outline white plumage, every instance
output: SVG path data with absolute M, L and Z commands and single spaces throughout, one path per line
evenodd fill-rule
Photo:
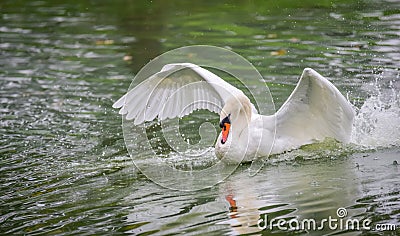
M 254 106 L 243 92 L 226 82 L 216 75 L 209 71 L 196 65 L 188 63 L 166 64 L 160 72 L 153 75 L 138 85 L 114 103 L 113 108 L 121 108 L 119 113 L 126 116 L 128 120 L 134 120 L 135 125 L 157 118 L 161 120 L 169 118 L 182 117 L 198 109 L 206 109 L 220 114 L 220 122 L 229 115 L 231 126 L 228 134 L 226 143 L 221 143 L 222 131 L 218 138 L 215 147 L 216 154 L 221 158 L 235 162 L 250 161 L 257 157 L 286 151 L 330 137 L 342 142 L 348 142 L 350 137 L 354 113 L 351 105 L 332 83 L 310 68 L 305 68 L 296 87 L 288 99 L 274 115 L 268 116 L 259 115 Z

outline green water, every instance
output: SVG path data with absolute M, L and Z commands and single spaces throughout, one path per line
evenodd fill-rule
M 400 87 L 400 5 L 398 1 L 246 1 L 240 2 L 192 1 L 6 1 L 0 3 L 0 234 L 112 235 L 125 234 L 142 235 L 193 234 L 213 235 L 236 234 L 285 234 L 308 233 L 304 231 L 258 230 L 256 221 L 266 215 L 271 218 L 298 219 L 312 218 L 319 220 L 335 215 L 338 207 L 345 207 L 352 219 L 371 219 L 373 224 L 396 224 L 398 229 L 390 231 L 359 231 L 333 230 L 311 231 L 312 235 L 335 233 L 342 234 L 382 234 L 395 235 L 400 233 L 400 167 L 394 163 L 400 162 L 400 114 L 398 94 Z M 137 170 L 124 145 L 120 115 L 110 105 L 125 93 L 135 74 L 151 59 L 176 47 L 204 44 L 228 48 L 248 59 L 261 73 L 268 85 L 278 108 L 292 91 L 304 67 L 310 67 L 329 78 L 360 111 L 352 145 L 329 143 L 308 146 L 295 151 L 272 157 L 255 177 L 249 177 L 246 164 L 223 182 L 211 188 L 193 192 L 182 192 L 166 189 L 153 183 Z M 193 119 L 219 120 L 213 113 L 194 113 Z M 182 124 L 181 130 L 198 132 L 196 126 Z

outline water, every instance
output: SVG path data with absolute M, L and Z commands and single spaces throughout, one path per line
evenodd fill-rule
M 318 1 L 243 2 L 237 5 L 212 1 L 190 2 L 148 2 L 116 1 L 109 3 L 86 1 L 74 1 L 66 3 L 55 1 L 7 1 L 1 1 L 0 34 L 0 158 L 0 233 L 5 234 L 58 234 L 62 235 L 91 234 L 209 234 L 272 233 L 269 229 L 259 232 L 256 221 L 265 216 L 286 219 L 322 219 L 335 215 L 338 207 L 346 207 L 349 217 L 356 219 L 371 219 L 374 224 L 398 224 L 397 231 L 371 231 L 377 234 L 399 234 L 400 206 L 399 166 L 395 164 L 400 162 L 399 80 L 400 50 L 400 4 L 396 1 Z M 163 188 L 151 182 L 136 169 L 124 146 L 120 117 L 110 105 L 125 92 L 134 74 L 152 58 L 171 49 L 193 44 L 206 44 L 229 48 L 251 61 L 261 73 L 268 84 L 277 107 L 283 103 L 293 89 L 304 67 L 311 67 L 332 80 L 359 110 L 352 139 L 354 144 L 344 145 L 329 141 L 272 157 L 257 176 L 249 177 L 246 165 L 242 166 L 223 182 L 211 188 L 193 192 L 180 192 Z M 192 119 L 217 119 L 210 113 L 193 114 Z M 340 234 L 370 234 L 370 231 L 336 231 Z M 273 228 L 272 234 L 285 234 L 289 232 Z M 183 124 L 182 129 L 198 131 L 195 127 Z M 333 232 L 326 228 L 321 232 L 309 232 L 316 235 Z

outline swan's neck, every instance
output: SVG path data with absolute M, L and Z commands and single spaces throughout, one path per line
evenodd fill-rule
M 228 100 L 220 114 L 220 119 L 221 121 L 228 116 L 230 119 L 230 129 L 226 143 L 222 143 L 223 133 L 222 131 L 220 135 L 220 139 L 216 143 L 216 154 L 219 158 L 223 158 L 227 155 L 230 161 L 241 162 L 246 151 L 249 139 L 248 138 L 248 128 L 251 122 L 252 114 L 251 104 L 248 98 L 244 95 L 241 97 L 236 96 L 236 97 Z
M 244 130 L 248 127 L 251 119 L 251 114 L 252 113 L 248 114 L 244 111 L 242 109 L 239 113 L 239 114 L 236 119 L 232 120 L 232 125 L 231 127 L 232 131 L 231 131 L 234 138 L 239 138 Z
M 247 128 L 250 123 L 252 114 L 252 110 L 250 100 L 244 95 L 238 95 L 228 100 L 221 113 L 221 118 L 222 118 L 230 114 L 231 120 L 231 128 L 232 138 L 235 139 L 239 138 L 244 130 Z

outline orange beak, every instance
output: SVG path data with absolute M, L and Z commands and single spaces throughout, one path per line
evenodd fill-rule
M 224 144 L 227 140 L 229 133 L 230 128 L 230 124 L 229 123 L 225 123 L 223 127 L 222 128 L 222 134 L 221 143 Z

